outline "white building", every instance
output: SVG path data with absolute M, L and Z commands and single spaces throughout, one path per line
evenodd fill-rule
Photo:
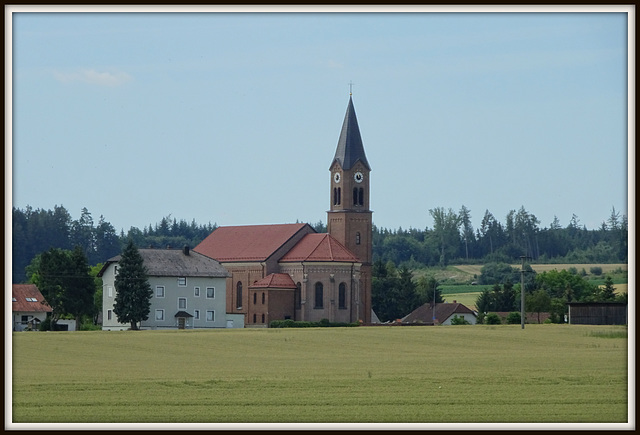
M 148 319 L 140 322 L 139 327 L 143 329 L 244 328 L 244 316 L 226 313 L 226 280 L 229 275 L 228 271 L 217 261 L 206 256 L 190 250 L 186 247 L 181 250 L 173 249 L 139 249 L 147 271 L 149 283 L 153 291 Z M 119 323 L 113 310 L 116 293 L 115 282 L 120 256 L 116 256 L 107 261 L 98 275 L 103 281 L 103 330 L 119 330 L 128 329 L 131 325 Z

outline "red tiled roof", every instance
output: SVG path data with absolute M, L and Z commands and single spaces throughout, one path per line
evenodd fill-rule
M 309 225 L 300 223 L 301 224 L 285 224 L 238 226 L 220 227 L 215 230 L 197 246 L 193 250 L 221 262 L 262 261 L 266 260 L 295 235 L 302 231 L 312 232 L 313 230 Z
M 40 291 L 38 289 L 36 285 L 32 284 L 12 284 L 12 294 L 14 301 L 12 303 L 12 312 L 52 312 L 52 308 L 48 305 Z M 28 297 L 31 300 L 27 300 Z
M 459 314 L 468 313 L 473 314 L 473 311 L 461 303 L 436 303 L 435 315 L 438 323 L 442 323 L 452 315 L 455 314 Z M 431 303 L 425 303 L 403 318 L 402 321 L 406 323 L 422 322 L 425 323 L 432 323 L 433 319 L 433 307 Z
M 312 262 L 323 262 L 327 261 L 340 262 L 359 262 L 359 260 L 345 247 L 329 234 L 325 233 L 308 234 L 301 240 L 286 254 L 281 258 L 280 262 L 299 262 L 303 261 Z
M 289 288 L 293 289 L 297 288 L 297 286 L 289 275 L 285 273 L 273 273 L 258 281 L 249 287 L 252 288 Z

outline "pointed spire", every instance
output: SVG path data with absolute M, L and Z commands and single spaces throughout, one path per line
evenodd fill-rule
M 334 163 L 337 159 L 343 170 L 348 170 L 352 168 L 358 160 L 369 170 L 371 169 L 366 158 L 359 129 L 355 111 L 353 104 L 351 94 L 349 101 L 337 147 L 334 159 Z

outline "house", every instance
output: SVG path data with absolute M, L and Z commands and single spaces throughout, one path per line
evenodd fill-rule
M 466 319 L 471 324 L 476 324 L 476 313 L 462 304 L 455 301 L 452 303 L 435 303 L 435 324 L 450 325 L 455 316 Z M 434 314 L 434 308 L 433 303 L 425 303 L 400 320 L 403 323 L 416 323 L 433 324 Z
M 32 284 L 12 284 L 12 313 L 13 319 L 12 323 L 13 331 L 36 330 L 39 328 L 39 324 L 46 319 L 48 313 L 52 313 L 52 309 L 46 301 L 36 285 Z
M 148 281 L 153 291 L 149 316 L 147 320 L 139 322 L 142 329 L 175 329 L 244 327 L 244 320 L 242 316 L 226 315 L 226 293 L 225 284 L 229 273 L 219 262 L 186 247 L 182 249 L 138 249 L 148 273 Z M 108 260 L 98 274 L 103 279 L 103 330 L 119 330 L 128 329 L 131 325 L 119 323 L 113 311 L 116 293 L 115 282 L 120 255 Z
M 307 321 L 356 322 L 370 323 L 372 318 L 371 301 L 372 263 L 372 212 L 370 208 L 370 166 L 366 157 L 352 100 L 350 96 L 336 150 L 329 167 L 328 197 L 330 208 L 327 212 L 327 233 L 317 233 L 309 224 L 279 224 L 218 227 L 193 250 L 218 261 L 231 273 L 226 282 L 227 298 L 226 312 L 244 316 L 246 326 L 265 327 L 272 320 L 290 319 Z
M 568 306 L 568 324 L 612 325 L 628 325 L 628 307 L 627 303 L 619 302 L 595 302 L 587 303 L 571 302 L 567 304 Z

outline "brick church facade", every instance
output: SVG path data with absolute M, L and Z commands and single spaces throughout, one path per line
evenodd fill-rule
M 193 250 L 219 261 L 232 274 L 226 281 L 227 313 L 244 314 L 246 326 L 267 326 L 271 320 L 289 319 L 308 321 L 327 319 L 332 322 L 371 322 L 372 214 L 370 207 L 370 167 L 366 157 L 352 100 L 350 96 L 336 151 L 330 166 L 330 207 L 327 220 L 327 233 L 318 233 L 308 224 L 285 224 L 218 227 Z

